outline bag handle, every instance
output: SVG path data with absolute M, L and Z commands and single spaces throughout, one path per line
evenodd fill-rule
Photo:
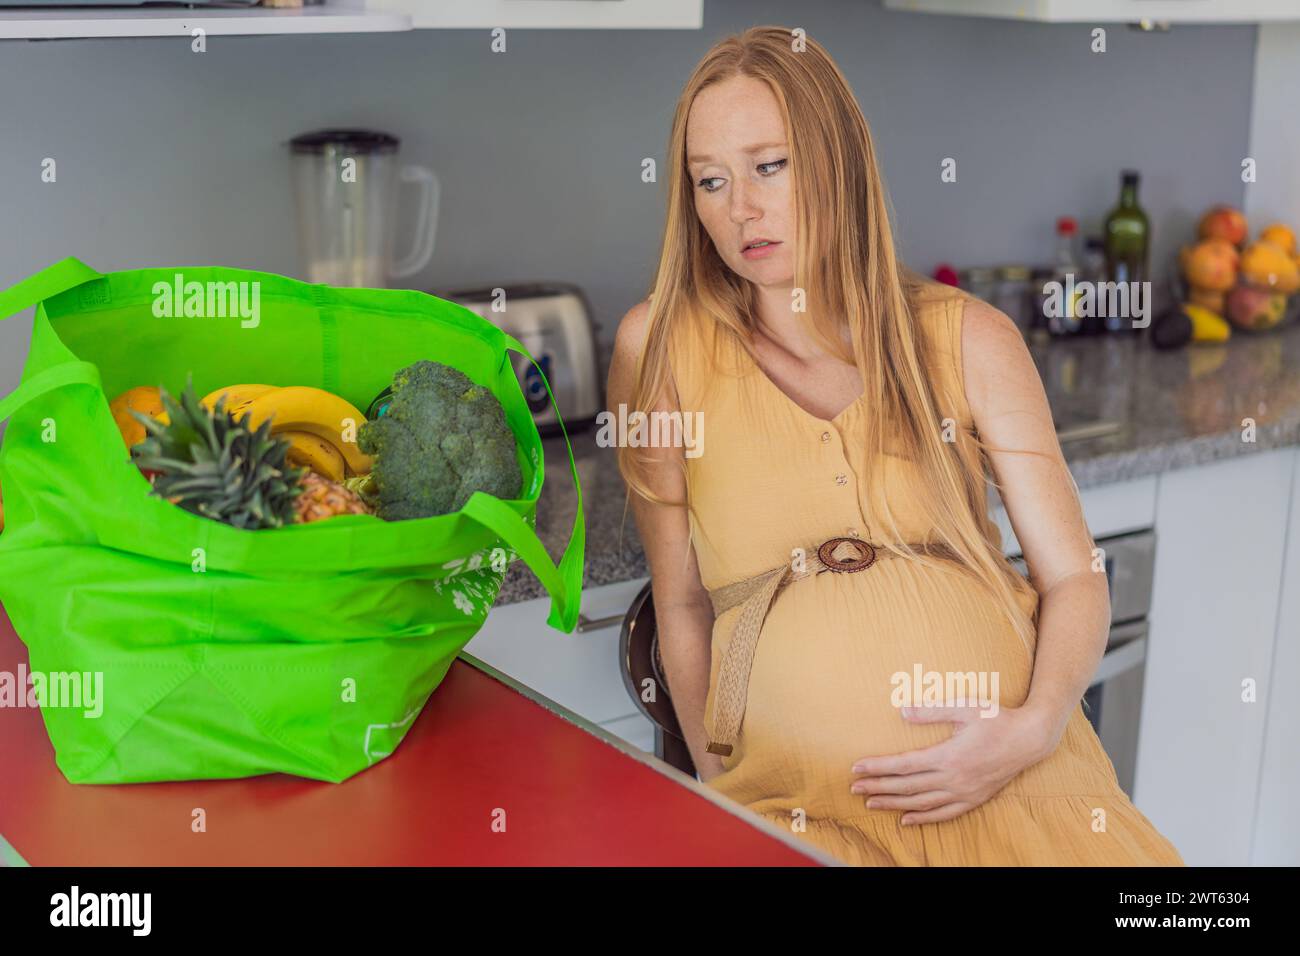
M 571 445 L 552 391 L 544 373 L 523 345 L 511 335 L 503 333 L 507 349 L 525 355 L 537 370 L 546 388 L 564 436 L 577 498 L 577 510 L 570 539 L 558 566 L 554 565 L 533 529 L 506 502 L 477 490 L 463 506 L 462 513 L 490 529 L 512 546 L 538 578 L 552 598 L 551 610 L 546 622 L 563 633 L 572 633 L 575 629 L 579 612 L 585 560 L 585 522 L 581 488 Z
M 103 276 L 74 257 L 68 257 L 24 279 L 0 293 L 0 321 L 8 318 L 47 299 L 92 280 L 99 279 Z
M 102 278 L 100 274 L 74 257 L 68 257 L 0 292 L 0 322 L 47 299 L 92 280 Z M 18 410 L 37 398 L 55 389 L 72 384 L 87 384 L 97 388 L 102 386 L 98 368 L 90 363 L 75 361 L 61 364 L 37 374 L 22 383 L 11 393 L 0 400 L 0 422 L 5 421 Z
M 58 388 L 73 384 L 87 384 L 97 388 L 101 387 L 101 379 L 98 367 L 91 363 L 75 361 L 63 363 L 39 373 L 24 381 L 11 393 L 0 400 L 0 422 L 4 421 L 17 411 L 37 398 Z

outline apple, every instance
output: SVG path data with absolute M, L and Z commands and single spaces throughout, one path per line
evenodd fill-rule
M 1225 239 L 1233 245 L 1239 247 L 1246 241 L 1248 234 L 1246 219 L 1240 211 L 1230 206 L 1220 205 L 1212 208 L 1203 215 L 1198 226 L 1198 237 L 1202 239 L 1213 238 Z
M 1228 294 L 1226 305 L 1227 318 L 1235 325 L 1243 329 L 1254 330 L 1266 329 L 1275 325 L 1282 319 L 1286 306 L 1286 295 L 1249 285 L 1239 285 Z

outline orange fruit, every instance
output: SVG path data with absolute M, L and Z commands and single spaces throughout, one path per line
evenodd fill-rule
M 135 410 L 165 423 L 167 419 L 158 387 L 140 386 L 129 390 L 116 397 L 110 404 L 110 410 L 128 449 L 144 440 L 146 433 L 144 426 L 129 413 Z
M 1182 268 L 1189 287 L 1224 292 L 1236 285 L 1239 256 L 1236 248 L 1229 242 L 1220 238 L 1209 238 L 1183 250 L 1180 256 Z
M 1262 230 L 1258 240 L 1272 243 L 1280 248 L 1290 257 L 1296 257 L 1296 237 L 1293 231 L 1285 225 L 1280 223 L 1273 223 Z
M 1255 286 L 1288 295 L 1300 289 L 1300 272 L 1294 259 L 1282 248 L 1269 241 L 1257 241 L 1246 248 L 1241 255 L 1241 271 L 1246 281 Z

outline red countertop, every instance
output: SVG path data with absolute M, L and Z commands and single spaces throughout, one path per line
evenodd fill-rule
M 563 715 L 563 711 L 466 656 L 456 661 L 394 755 L 339 785 L 274 774 L 237 780 L 116 785 L 72 785 L 59 773 L 39 710 L 0 707 L 0 834 L 30 865 L 721 865 L 804 866 L 832 862 L 651 756 L 629 753 Z M 0 669 L 14 675 L 28 653 L 0 608 Z M 206 810 L 206 833 L 191 832 L 192 810 Z M 505 810 L 505 833 L 492 831 L 496 811 Z

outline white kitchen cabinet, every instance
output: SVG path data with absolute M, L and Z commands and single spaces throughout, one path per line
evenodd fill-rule
M 1250 861 L 1252 865 L 1275 866 L 1300 866 L 1300 695 L 1295 692 L 1300 686 L 1300 449 L 1293 453 L 1292 493 L 1277 626 L 1266 701 L 1267 714 L 1257 815 Z
M 703 0 L 526 0 L 363 0 L 367 10 L 408 14 L 416 28 L 482 29 L 503 28 L 599 29 L 700 29 L 702 25 Z
M 227 8 L 214 7 L 172 8 L 150 6 L 59 8 L 0 8 L 0 39 L 35 39 L 173 37 L 188 41 L 199 28 L 209 37 L 228 36 L 336 33 L 395 32 L 412 30 L 411 18 L 398 11 L 366 10 L 362 0 L 330 0 L 322 5 L 292 9 L 253 7 Z
M 493 607 L 482 629 L 467 646 L 466 651 L 591 722 L 601 724 L 639 714 L 623 683 L 618 653 L 622 618 L 648 577 L 584 590 L 582 598 L 582 616 L 591 620 L 617 616 L 617 622 L 567 635 L 546 624 L 551 602 L 549 597 Z
M 549 597 L 494 607 L 479 634 L 466 646 L 466 651 L 629 744 L 652 755 L 655 748 L 655 726 L 638 710 L 624 687 L 618 653 L 622 618 L 649 578 L 642 578 L 583 591 L 583 619 L 598 622 L 604 618 L 616 617 L 618 621 L 564 635 L 545 624 L 551 606 Z
M 131 6 L 127 7 L 0 8 L 0 39 L 39 39 L 161 37 L 190 38 L 197 28 L 209 36 L 280 35 L 329 33 L 401 32 L 417 28 L 471 29 L 513 28 L 590 29 L 701 29 L 704 0 L 326 0 L 323 4 L 295 9 Z
M 1296 460 L 1294 447 L 1256 453 L 1160 475 L 1154 522 L 1158 541 L 1136 775 L 1137 805 L 1173 843 L 1189 865 L 1246 865 L 1250 859 L 1268 709 L 1288 515 Z M 1256 703 L 1243 702 L 1245 681 L 1255 682 Z M 1282 704 L 1278 712 L 1295 714 L 1290 705 Z
M 885 0 L 884 5 L 888 10 L 1057 22 L 1105 23 L 1110 22 L 1133 23 L 1144 21 L 1176 23 L 1214 23 L 1300 20 L 1300 7 L 1292 0 Z

